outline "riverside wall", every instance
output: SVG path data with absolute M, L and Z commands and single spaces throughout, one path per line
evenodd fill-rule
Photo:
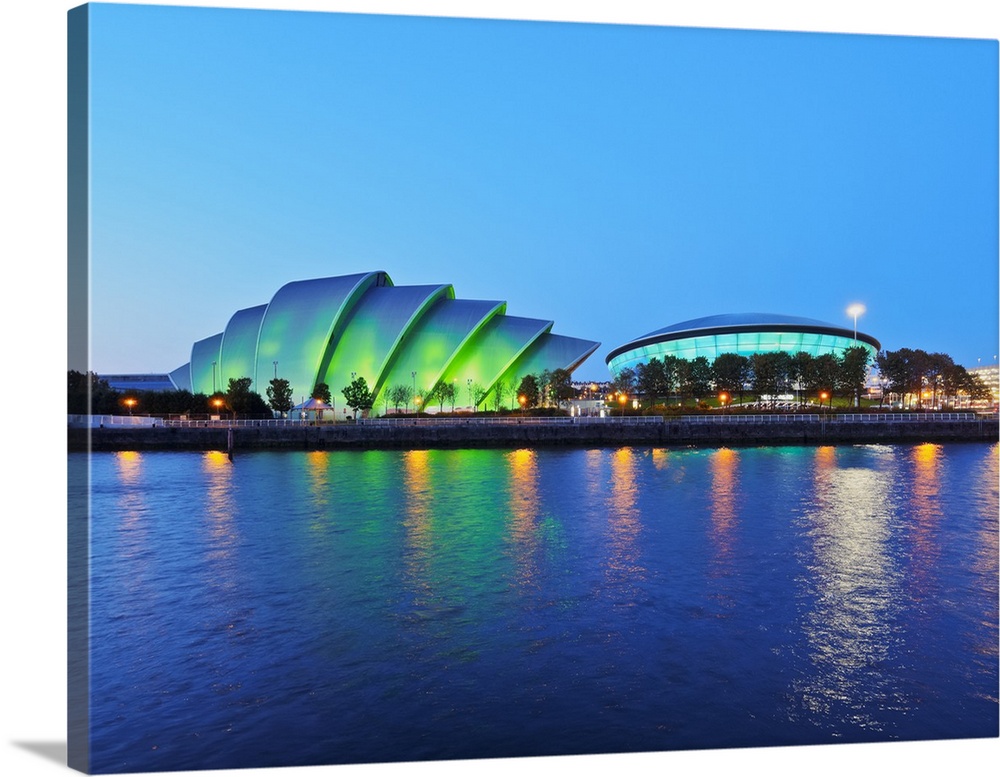
M 185 427 L 168 426 L 68 429 L 69 451 L 102 451 L 135 450 L 153 451 L 208 450 L 228 451 L 231 438 L 233 452 L 256 450 L 298 450 L 559 447 L 682 446 L 718 447 L 723 446 L 801 445 L 978 441 L 998 441 L 1000 434 L 997 418 L 966 421 L 838 421 L 786 420 L 781 423 L 700 423 L 681 420 L 647 424 L 481 424 L 460 422 L 406 425 L 326 424 L 273 427 L 238 426 L 230 430 L 227 426 Z

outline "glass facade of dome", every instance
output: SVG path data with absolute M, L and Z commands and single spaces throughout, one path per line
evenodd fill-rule
M 711 363 L 722 353 L 733 353 L 746 356 L 756 353 L 783 351 L 790 353 L 806 352 L 814 357 L 829 353 L 838 354 L 855 345 L 867 348 L 874 358 L 881 346 L 878 340 L 866 334 L 820 321 L 777 314 L 727 314 L 686 321 L 651 332 L 611 351 L 605 360 L 614 376 L 626 368 L 635 369 L 638 364 L 670 356 L 689 361 L 703 356 Z

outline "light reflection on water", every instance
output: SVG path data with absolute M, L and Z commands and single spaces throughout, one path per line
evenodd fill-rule
M 727 569 L 732 560 L 732 549 L 738 518 L 737 501 L 739 452 L 728 448 L 722 448 L 713 452 L 710 457 L 711 482 L 709 487 L 711 522 L 711 536 L 715 551 L 714 575 L 720 577 L 726 575 Z
M 609 453 L 611 469 L 610 493 L 607 500 L 608 538 L 608 555 L 606 577 L 610 591 L 615 595 L 620 604 L 630 604 L 635 600 L 637 588 L 644 580 L 646 571 L 641 562 L 638 544 L 641 527 L 640 517 L 637 507 L 638 494 L 637 471 L 639 465 L 637 452 L 631 448 L 620 448 Z
M 892 694 L 878 668 L 896 648 L 892 624 L 900 598 L 900 572 L 889 550 L 895 520 L 890 499 L 892 479 L 873 466 L 846 466 L 838 462 L 838 448 L 824 447 L 816 449 L 814 475 L 814 507 L 805 514 L 807 544 L 801 550 L 808 574 L 801 582 L 810 595 L 802 599 L 812 605 L 803 614 L 802 627 L 809 644 L 810 669 L 799 682 L 797 690 L 806 713 L 821 720 L 839 719 L 866 728 L 881 728 L 883 709 L 908 703 Z
M 94 769 L 109 771 L 397 760 L 996 735 L 998 446 L 927 445 L 718 450 L 658 449 L 260 453 L 227 458 L 224 454 L 102 454 L 93 456 Z
M 505 454 L 509 477 L 509 483 L 507 492 L 510 540 L 514 550 L 517 584 L 524 587 L 537 586 L 538 564 L 536 557 L 538 546 L 538 530 L 540 502 L 538 488 L 537 453 L 528 449 L 518 449 Z

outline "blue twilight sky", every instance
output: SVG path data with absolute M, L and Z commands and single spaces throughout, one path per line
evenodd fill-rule
M 998 48 L 995 40 L 904 37 L 94 4 L 91 8 L 92 369 L 102 373 L 170 371 L 188 361 L 192 342 L 222 330 L 233 311 L 263 303 L 285 282 L 382 268 L 398 285 L 451 282 L 461 298 L 505 299 L 511 315 L 553 319 L 555 333 L 601 341 L 601 347 L 575 374 L 583 380 L 607 380 L 607 351 L 635 337 L 685 319 L 730 312 L 772 312 L 816 318 L 850 327 L 849 303 L 868 306 L 858 325 L 889 349 L 908 347 L 948 353 L 965 366 L 992 363 L 998 351 Z

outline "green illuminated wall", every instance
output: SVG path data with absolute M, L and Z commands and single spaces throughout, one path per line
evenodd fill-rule
M 450 299 L 439 299 L 412 328 L 382 380 L 382 389 L 387 390 L 396 384 L 415 385 L 418 395 L 423 396 L 443 378 L 443 373 L 463 348 L 490 319 L 505 312 L 505 302 Z M 380 397 L 375 406 L 384 402 Z
M 231 317 L 224 331 L 193 344 L 190 363 L 170 373 L 178 387 L 187 382 L 193 392 L 225 391 L 230 378 L 251 377 L 254 391 L 265 396 L 268 381 L 275 375 L 289 381 L 296 400 L 309 396 L 317 382 L 326 382 L 336 398 L 355 375 L 362 376 L 377 395 L 398 383 L 415 387 L 419 396 L 442 380 L 454 383 L 459 390 L 455 405 L 466 406 L 469 382 L 490 390 L 503 376 L 559 369 L 573 370 L 596 349 L 600 343 L 550 334 L 553 322 L 508 316 L 505 302 L 456 299 L 452 285 L 396 286 L 385 272 L 374 272 L 293 282 L 281 287 L 269 303 L 239 310 Z
M 467 395 L 470 384 L 480 384 L 486 392 L 491 390 L 496 382 L 509 370 L 514 369 L 517 360 L 536 339 L 551 329 L 554 322 L 508 316 L 493 317 L 461 350 L 449 365 L 442 379 L 446 382 L 454 382 L 459 391 L 460 405 L 470 404 Z
M 220 388 L 218 366 L 221 359 L 220 354 L 223 332 L 193 343 L 190 366 L 192 391 L 210 395 Z
M 268 305 L 260 305 L 255 307 L 238 311 L 233 315 L 224 331 L 220 351 L 220 364 L 221 386 L 223 390 L 227 388 L 229 379 L 238 379 L 249 376 L 253 381 L 250 389 L 263 395 L 267 381 L 272 376 L 265 372 L 261 386 L 258 382 L 256 372 L 257 341 L 262 319 Z
M 370 388 L 377 393 L 381 389 L 388 363 L 402 341 L 429 306 L 439 299 L 455 297 L 451 285 L 434 286 L 382 287 L 370 289 L 358 302 L 345 320 L 344 331 L 332 352 L 331 361 L 324 371 L 324 382 L 330 386 L 332 391 L 338 392 L 352 381 L 352 372 L 364 377 Z
M 289 283 L 282 287 L 272 299 L 262 320 L 257 349 L 257 374 L 264 374 L 273 367 L 273 361 L 278 361 L 278 375 L 290 382 L 294 397 L 309 397 L 319 378 L 321 365 L 328 359 L 328 352 L 341 319 L 366 290 L 379 283 L 391 283 L 383 273 L 366 273 L 353 275 Z

